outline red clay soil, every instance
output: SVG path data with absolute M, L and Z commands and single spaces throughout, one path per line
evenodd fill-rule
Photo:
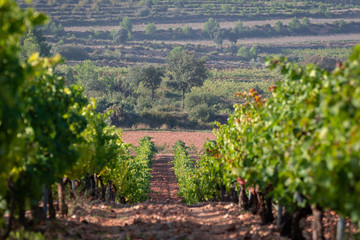
M 191 145 L 195 146 L 198 151 L 201 151 L 205 142 L 207 142 L 207 139 L 213 140 L 216 138 L 212 132 L 195 132 L 197 131 L 189 132 L 159 131 L 123 131 L 123 142 L 130 143 L 137 146 L 138 142 L 142 137 L 149 136 L 153 138 L 152 140 L 154 141 L 156 146 L 159 146 L 164 148 L 168 148 L 172 146 L 175 142 L 179 140 L 183 141 L 186 145 L 190 147 Z
M 64 218 L 53 221 L 49 221 L 41 227 L 41 231 L 45 233 L 45 239 L 84 239 L 88 240 L 107 239 L 117 239 L 132 240 L 143 239 L 147 240 L 166 239 L 212 240 L 223 239 L 256 239 L 273 240 L 286 239 L 280 236 L 274 224 L 262 226 L 259 217 L 247 212 L 241 212 L 239 208 L 235 203 L 213 202 L 202 203 L 190 206 L 182 204 L 180 198 L 176 196 L 178 188 L 171 163 L 172 156 L 158 154 L 153 163 L 150 199 L 143 203 L 132 205 L 127 205 L 112 203 L 106 204 L 98 200 L 92 201 L 79 202 L 70 208 L 70 215 Z M 336 216 L 328 210 L 324 218 L 326 239 L 334 239 Z M 303 233 L 306 239 L 311 239 L 311 217 L 302 223 L 304 229 Z
M 173 156 L 167 155 L 158 154 L 155 160 L 152 165 L 152 170 L 151 174 L 153 177 L 150 182 L 151 186 L 150 201 L 158 203 L 177 203 L 181 202 L 181 198 L 176 195 L 179 189 L 178 186 L 171 162 Z
M 224 239 L 282 239 L 276 231 L 274 225 L 261 226 L 260 219 L 249 213 L 240 213 L 238 206 L 233 203 L 221 203 L 217 202 L 205 203 L 189 206 L 182 204 L 180 198 L 176 196 L 178 189 L 176 178 L 171 163 L 172 156 L 166 155 L 157 155 L 153 165 L 150 200 L 136 205 L 106 204 L 99 201 L 93 201 L 89 203 L 77 204 L 72 210 L 71 215 L 56 222 L 49 222 L 44 226 L 46 239 L 125 239 L 144 239 L 148 240 L 165 239 L 195 239 L 199 240 Z

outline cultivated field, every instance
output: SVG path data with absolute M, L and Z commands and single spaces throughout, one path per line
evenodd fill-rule
M 316 42 L 323 42 L 324 45 L 326 42 L 345 41 L 354 41 L 358 43 L 360 42 L 360 34 L 337 34 L 335 35 L 309 36 L 290 36 L 282 37 L 260 38 L 245 38 L 238 41 L 240 43 L 239 46 L 243 44 L 266 44 L 277 45 L 281 44 L 281 45 L 289 43 L 308 43 L 310 44 Z M 156 43 L 165 42 L 169 44 L 180 45 L 187 45 L 192 44 L 197 45 L 197 44 L 209 46 L 216 47 L 216 45 L 213 41 L 207 40 L 175 40 L 173 41 L 152 41 Z M 231 43 L 227 40 L 225 40 L 223 45 L 228 45 Z
M 212 132 L 201 132 L 193 131 L 189 132 L 183 131 L 179 132 L 173 131 L 163 131 L 165 132 L 157 131 L 123 131 L 123 142 L 130 143 L 136 146 L 142 137 L 149 136 L 153 138 L 152 141 L 154 141 L 155 145 L 162 148 L 168 148 L 173 146 L 176 141 L 180 140 L 185 142 L 186 146 L 193 146 L 200 152 L 202 149 L 204 144 L 208 139 L 213 140 L 216 138 Z
M 160 23 L 156 24 L 157 30 L 166 30 L 170 28 L 175 29 L 177 28 L 190 27 L 195 30 L 203 29 L 205 22 L 188 22 L 184 23 Z M 97 31 L 104 31 L 108 30 L 109 31 L 120 28 L 119 24 L 101 26 L 97 26 L 96 23 L 90 26 L 66 26 L 64 31 L 77 31 L 82 32 L 94 30 Z M 289 18 L 279 19 L 257 20 L 248 20 L 242 21 L 243 25 L 251 27 L 253 26 L 260 25 L 269 24 L 273 26 L 278 20 L 284 23 L 282 24 L 287 24 L 293 19 Z M 356 22 L 360 22 L 360 18 L 348 18 L 344 19 L 340 18 L 336 18 L 330 19 L 326 18 L 309 18 L 310 21 L 315 24 L 332 23 L 342 20 L 346 22 L 350 22 L 352 21 Z M 221 28 L 232 28 L 236 25 L 237 21 L 224 21 L 219 23 Z M 133 31 L 144 31 L 147 24 L 144 23 L 140 24 L 133 24 Z

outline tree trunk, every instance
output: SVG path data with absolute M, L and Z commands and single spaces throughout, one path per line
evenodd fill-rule
M 26 225 L 25 211 L 24 206 L 25 205 L 20 205 L 19 203 L 19 223 L 24 226 L 25 225 Z
M 256 215 L 257 214 L 259 210 L 259 206 L 256 193 L 254 189 L 252 188 L 251 188 L 250 192 L 249 196 L 250 194 L 249 203 L 249 207 L 251 210 L 252 214 Z
M 94 197 L 95 195 L 95 187 L 94 189 L 95 182 L 93 176 L 90 176 L 90 195 Z
M 45 184 L 43 184 L 43 209 L 45 216 L 45 218 L 47 218 L 48 206 L 49 189 L 47 188 Z
M 184 105 L 185 93 L 185 89 L 183 89 L 182 92 L 182 110 L 184 110 Z
M 70 196 L 74 198 L 75 200 L 77 198 L 76 185 L 76 181 L 75 180 L 71 180 L 71 188 L 72 192 L 71 190 L 72 194 Z
M 16 205 L 16 194 L 14 186 L 12 180 L 12 178 L 10 178 L 8 182 L 8 186 L 10 190 L 10 213 L 8 222 L 5 233 L 4 234 L 1 238 L 5 240 L 6 239 L 7 239 L 12 229 L 13 219 L 14 221 L 14 216 Z
M 83 194 L 87 195 L 87 191 L 90 187 L 90 178 L 87 172 L 85 179 L 84 180 L 84 184 L 81 190 L 81 194 Z
M 99 178 L 101 187 L 101 200 L 104 201 L 105 201 L 106 187 L 106 186 L 103 182 L 101 178 Z
M 59 184 L 58 182 L 58 201 L 60 213 L 63 218 L 68 212 L 68 208 L 65 202 L 65 195 L 64 193 L 65 189 L 63 180 L 60 180 Z
M 114 185 L 113 187 L 114 189 L 112 201 L 116 202 L 116 199 L 117 189 Z
M 339 216 L 339 219 L 337 224 L 336 239 L 337 240 L 342 240 L 344 239 L 344 235 L 346 223 L 345 219 L 343 217 Z
M 291 239 L 294 240 L 303 240 L 305 239 L 302 234 L 302 231 L 300 227 L 300 223 L 301 219 L 311 214 L 311 208 L 308 206 L 304 207 L 306 208 L 298 208 L 294 213 L 292 218 L 291 229 Z
M 266 204 L 266 218 L 268 222 L 269 223 L 273 222 L 275 218 L 274 217 L 272 210 L 272 199 L 271 197 L 267 197 L 265 198 Z
M 291 214 L 288 212 L 287 212 L 281 217 L 280 232 L 280 236 L 285 237 L 291 237 L 291 233 L 292 219 L 292 214 Z
M 52 192 L 50 191 L 48 191 L 48 195 L 49 211 L 49 219 L 55 219 L 56 217 L 56 212 L 54 207 L 53 200 Z
M 37 205 L 33 205 L 35 206 L 31 206 L 31 211 L 32 219 L 35 225 L 39 224 L 41 222 L 46 220 L 46 216 L 43 210 L 44 209 L 40 207 Z
M 95 198 L 98 198 L 99 194 L 99 190 L 98 185 L 99 183 L 98 178 L 96 173 L 94 173 L 94 183 L 95 187 L 94 190 Z
M 246 190 L 245 186 L 244 186 L 240 184 L 239 201 L 239 207 L 243 210 L 249 210 L 249 200 L 246 194 Z
M 280 203 L 278 206 L 278 210 L 276 223 L 276 227 L 279 229 L 280 229 L 283 210 L 283 207 Z
M 155 94 L 155 89 L 153 86 L 152 91 L 151 100 L 152 104 L 154 102 Z
M 312 239 L 315 240 L 325 240 L 324 233 L 324 229 L 322 221 L 323 215 L 323 211 L 319 206 L 315 205 L 316 206 L 312 206 L 313 219 L 312 224 Z
M 264 194 L 258 191 L 256 193 L 259 207 L 258 214 L 260 215 L 262 224 L 265 225 L 271 223 L 274 219 L 272 212 L 271 198 L 269 198 L 265 199 Z
M 16 205 L 19 207 L 17 207 L 18 209 L 18 222 L 23 226 L 25 226 L 27 222 L 26 220 L 25 213 L 26 213 L 25 208 L 25 201 L 23 200 L 19 200 L 17 199 Z
M 220 185 L 220 201 L 225 201 L 226 187 L 224 185 Z
M 233 187 L 232 185 L 230 192 L 231 201 L 237 204 L 239 204 L 239 193 L 237 193 L 235 185 L 233 183 Z
M 111 182 L 110 180 L 107 184 L 106 191 L 106 197 L 105 198 L 106 202 L 110 202 L 109 201 L 111 197 Z

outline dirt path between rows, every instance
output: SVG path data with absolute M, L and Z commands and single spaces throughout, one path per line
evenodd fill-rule
M 97 200 L 89 203 L 77 204 L 72 210 L 71 215 L 64 219 L 58 220 L 57 224 L 50 223 L 45 234 L 46 239 L 85 239 L 89 240 L 104 239 L 130 239 L 159 240 L 186 239 L 192 240 L 233 239 L 283 239 L 275 231 L 275 225 L 260 226 L 260 219 L 248 213 L 241 213 L 236 203 L 221 203 L 217 202 L 205 203 L 189 206 L 182 203 L 180 197 L 176 196 L 178 186 L 171 162 L 173 155 L 158 154 L 154 160 L 152 167 L 152 174 L 150 200 L 144 203 L 132 205 L 115 204 L 107 204 Z
M 150 200 L 134 205 L 128 205 L 113 203 L 107 204 L 99 200 L 88 202 L 78 203 L 70 208 L 71 214 L 65 218 L 47 222 L 41 231 L 45 233 L 45 239 L 80 239 L 93 240 L 102 239 L 147 240 L 178 240 L 182 239 L 193 240 L 252 239 L 274 240 L 287 239 L 280 236 L 274 224 L 262 225 L 259 217 L 253 215 L 249 212 L 243 212 L 235 203 L 223 202 L 207 202 L 194 205 L 184 205 L 176 194 L 178 190 L 178 186 L 171 162 L 173 155 L 158 154 L 153 161 Z M 324 222 L 326 239 L 334 239 L 334 234 L 337 218 L 328 211 L 325 215 Z M 303 224 L 303 234 L 307 240 L 311 239 L 311 216 Z
M 173 131 L 125 131 L 122 133 L 124 142 L 133 144 L 133 145 L 137 146 L 140 139 L 146 136 L 150 136 L 155 144 L 158 148 L 162 148 L 162 152 L 166 152 L 167 153 L 172 154 L 173 152 L 172 146 L 174 145 L 176 141 L 181 140 L 189 147 L 193 146 L 197 151 L 197 152 L 201 152 L 205 143 L 209 140 L 215 140 L 215 136 L 213 132 L 193 131 L 177 131 L 179 132 Z
M 132 205 L 113 203 L 105 203 L 99 200 L 79 199 L 75 206 L 71 205 L 69 210 L 70 214 L 64 218 L 59 218 L 53 221 L 47 221 L 39 230 L 44 233 L 46 239 L 76 239 L 95 240 L 106 239 L 143 240 L 182 239 L 193 240 L 251 239 L 276 240 L 288 238 L 280 237 L 275 224 L 262 225 L 259 217 L 247 212 L 241 211 L 237 204 L 228 202 L 207 202 L 194 205 L 186 205 L 181 202 L 181 198 L 177 196 L 178 186 L 171 162 L 173 158 L 172 153 L 166 154 L 157 154 L 153 162 L 151 173 L 153 177 L 150 182 L 151 186 L 150 198 L 146 202 Z M 144 136 L 151 136 L 156 144 L 166 144 L 169 148 L 177 140 L 185 141 L 187 145 L 194 144 L 199 150 L 206 138 L 214 138 L 213 133 L 161 132 L 138 132 L 125 132 L 124 137 L 127 141 L 136 145 L 139 139 Z M 326 211 L 324 221 L 326 239 L 335 239 L 335 232 L 337 217 L 332 212 Z M 308 219 L 302 223 L 304 236 L 307 240 L 311 239 L 311 216 Z
M 151 192 L 150 194 L 151 202 L 162 203 L 178 203 L 181 201 L 180 197 L 176 196 L 178 189 L 178 185 L 176 181 L 176 177 L 174 173 L 172 164 L 171 162 L 173 158 L 171 155 L 158 154 L 155 159 L 152 165 L 152 171 L 151 173 L 153 177 L 151 181 L 150 180 L 151 186 Z

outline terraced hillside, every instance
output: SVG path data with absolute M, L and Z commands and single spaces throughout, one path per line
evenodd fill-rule
M 191 1 L 187 0 L 145 0 L 139 1 L 63 0 L 59 1 L 41 0 L 34 0 L 31 5 L 36 9 L 50 15 L 50 22 L 42 28 L 43 35 L 50 46 L 49 56 L 58 53 L 65 58 L 65 65 L 57 67 L 56 72 L 67 78 L 67 83 L 76 83 L 84 85 L 86 96 L 96 98 L 101 113 L 111 107 L 117 109 L 125 108 L 125 115 L 130 114 L 131 122 L 120 127 L 146 129 L 152 128 L 173 129 L 209 129 L 211 125 L 206 125 L 215 120 L 223 122 L 232 111 L 233 104 L 240 101 L 234 97 L 234 93 L 256 89 L 265 97 L 269 96 L 268 87 L 281 78 L 278 73 L 269 71 L 265 66 L 264 61 L 270 55 L 282 55 L 302 64 L 315 63 L 328 70 L 333 69 L 336 63 L 347 58 L 352 47 L 360 41 L 360 2 L 353 0 L 286 0 L 280 1 L 258 0 Z M 186 98 L 179 90 L 168 87 L 169 75 L 166 59 L 170 52 L 179 47 L 199 58 L 206 59 L 205 63 L 207 78 L 202 85 L 187 90 L 186 94 L 208 95 L 215 100 L 209 105 L 208 100 L 196 106 L 197 111 L 183 108 L 182 99 Z M 148 88 L 133 82 L 129 77 L 129 72 L 136 67 L 150 65 L 165 69 L 159 88 L 150 93 Z M 25 49 L 23 55 L 29 55 L 33 49 L 39 48 L 30 33 L 23 41 Z M 23 0 L 19 1 L 23 7 L 29 6 Z M 204 119 L 198 116 L 202 110 Z
M 335 17 L 342 18 L 355 17 L 359 16 L 360 12 L 359 2 L 354 0 L 331 1 L 321 0 L 315 0 L 311 1 L 301 0 L 270 1 L 258 0 L 254 1 L 250 0 L 207 1 L 197 1 L 181 0 L 173 1 L 163 0 L 153 1 L 149 0 L 143 1 L 90 0 L 63 0 L 59 1 L 45 0 L 35 0 L 32 4 L 37 10 L 47 12 L 54 20 L 62 22 L 65 26 L 98 25 L 110 25 L 121 20 L 123 16 L 127 16 L 136 23 L 146 23 L 152 21 L 159 23 L 194 22 L 205 21 L 210 17 L 215 17 L 221 20 L 228 19 L 236 20 L 257 19 L 287 18 L 295 16 L 300 17 Z M 25 5 L 23 0 L 19 2 Z
M 44 12 L 51 17 L 51 22 L 44 30 L 47 40 L 52 46 L 52 53 L 59 53 L 66 58 L 68 64 L 76 64 L 85 60 L 91 60 L 100 66 L 126 67 L 144 63 L 153 64 L 164 64 L 166 56 L 171 49 L 180 45 L 191 51 L 195 51 L 198 56 L 207 56 L 209 60 L 207 66 L 213 68 L 252 68 L 254 64 L 249 61 L 254 58 L 255 62 L 261 63 L 263 57 L 273 54 L 283 54 L 283 51 L 263 51 L 262 46 L 275 45 L 271 48 L 278 49 L 278 46 L 292 44 L 291 48 L 302 49 L 309 42 L 316 42 L 316 48 L 324 48 L 324 41 L 331 48 L 340 45 L 344 47 L 352 46 L 358 42 L 360 31 L 360 6 L 358 1 L 346 0 L 331 2 L 324 0 L 267 1 L 261 0 L 195 1 L 179 0 L 175 1 L 145 0 L 140 1 L 74 0 L 53 1 L 49 0 L 35 0 L 31 4 L 36 10 Z M 256 56 L 245 59 L 238 54 L 238 49 L 243 46 L 250 48 L 257 45 L 258 51 Z M 219 24 L 217 38 L 211 33 L 204 30 L 206 23 L 212 18 Z M 126 17 L 133 28 L 127 29 L 128 34 L 119 39 L 115 35 L 122 30 L 121 21 Z M 152 23 L 153 30 L 151 34 L 145 29 Z M 23 7 L 29 6 L 24 0 L 19 1 Z

